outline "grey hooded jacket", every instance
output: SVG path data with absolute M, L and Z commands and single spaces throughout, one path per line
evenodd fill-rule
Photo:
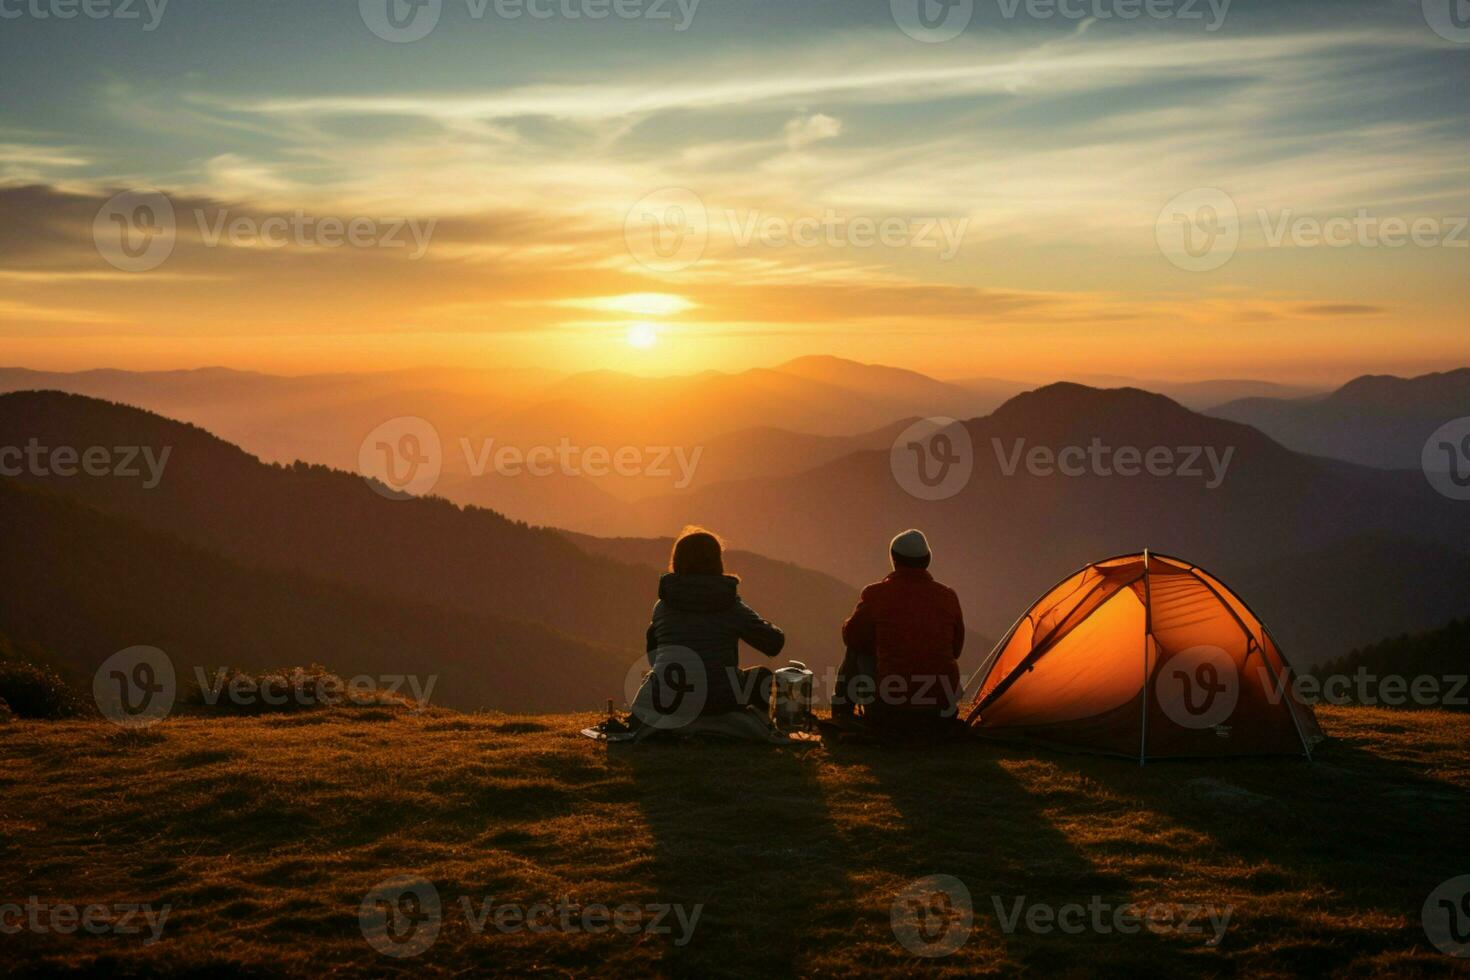
M 734 684 L 739 661 L 738 641 L 742 640 L 768 657 L 776 657 L 784 647 L 785 637 L 781 630 L 762 618 L 738 596 L 738 578 L 727 575 L 696 575 L 667 573 L 660 578 L 659 595 L 647 633 L 647 651 L 652 665 L 658 648 L 676 646 L 694 651 L 704 665 L 708 684 L 707 700 L 701 715 L 720 714 L 738 705 Z

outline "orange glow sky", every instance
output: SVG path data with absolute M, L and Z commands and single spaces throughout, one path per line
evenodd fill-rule
M 20 21 L 6 27 L 6 50 L 21 78 L 0 124 L 0 363 L 53 369 L 227 366 L 293 373 L 438 365 L 609 368 L 652 374 L 752 367 L 816 352 L 908 367 L 946 378 L 990 376 L 1040 380 L 1095 373 L 1171 379 L 1244 376 L 1327 383 L 1365 372 L 1417 373 L 1470 364 L 1470 232 L 1458 223 L 1470 212 L 1464 84 L 1470 49 L 1435 36 L 1412 9 L 1279 19 L 1239 12 L 1213 33 L 1188 25 L 1003 23 L 935 45 L 915 42 L 882 16 L 818 25 L 814 14 L 763 5 L 768 23 L 706 8 L 688 30 L 629 24 L 463 24 L 410 45 L 371 37 L 355 13 L 283 12 L 277 21 L 214 22 L 237 14 L 180 11 L 148 35 L 84 35 L 92 26 Z M 174 214 L 172 251 L 156 267 L 134 272 L 106 261 L 109 200 L 133 188 L 162 192 Z M 1169 243 L 1169 203 L 1199 188 L 1219 188 L 1238 215 L 1239 242 L 1218 269 L 1182 268 Z M 1433 243 L 1328 245 L 1270 240 L 1277 221 L 1347 219 L 1362 212 L 1371 221 L 1431 222 Z M 254 230 L 293 216 L 374 222 L 368 244 L 255 240 Z M 212 70 L 136 74 L 133 55 L 206 51 Z M 403 217 L 433 227 L 420 244 L 404 229 L 393 247 L 377 241 Z M 326 38 L 307 56 L 283 48 L 284 37 Z M 251 233 L 209 240 L 236 221 Z M 888 240 L 863 240 L 880 224 Z

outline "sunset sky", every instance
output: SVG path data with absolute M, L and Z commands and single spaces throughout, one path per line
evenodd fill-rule
M 395 43 L 373 33 L 373 0 L 171 0 L 158 17 L 138 0 L 139 19 L 38 18 L 52 0 L 3 0 L 0 4 L 0 363 L 43 368 L 228 366 L 295 372 L 448 364 L 669 372 L 750 367 L 815 352 L 899 365 L 941 375 L 1045 379 L 1093 372 L 1159 378 L 1242 377 L 1334 382 L 1364 371 L 1414 373 L 1470 364 L 1470 38 L 1437 34 L 1418 1 L 1295 3 L 1235 1 L 1221 21 L 1204 1 L 1198 19 L 1035 17 L 1000 0 L 975 0 L 971 22 L 953 39 L 928 43 L 901 30 L 898 0 L 687 0 L 624 0 L 644 17 L 567 17 L 613 0 L 539 0 L 550 17 L 507 18 L 473 0 L 447 0 L 426 37 Z M 146 272 L 116 267 L 95 239 L 121 227 L 98 215 L 118 191 L 161 193 L 175 213 L 173 250 Z M 1181 227 L 1164 209 L 1182 195 L 1186 206 L 1228 200 L 1239 210 L 1239 244 L 1220 267 L 1201 271 L 1159 241 Z M 1348 216 L 1356 229 L 1341 245 L 1312 244 L 1311 223 Z M 1419 242 L 1371 246 L 1359 229 L 1391 229 L 1417 227 Z M 367 229 L 360 244 L 331 245 L 322 218 Z M 212 234 L 238 220 L 245 230 L 303 225 L 274 239 Z

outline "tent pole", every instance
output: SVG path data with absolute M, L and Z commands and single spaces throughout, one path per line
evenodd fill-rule
M 1143 654 L 1143 681 L 1141 694 L 1140 739 L 1139 763 L 1142 767 L 1146 762 L 1146 749 L 1148 694 L 1150 678 L 1149 651 L 1149 644 L 1151 633 L 1151 594 L 1149 578 L 1149 552 L 1146 548 L 1143 553 L 1143 578 L 1145 597 L 1144 605 L 1145 611 Z
M 1311 748 L 1296 712 L 1293 693 L 1289 688 L 1294 670 L 1286 660 L 1262 621 L 1261 626 L 1263 637 L 1269 639 L 1282 661 L 1285 679 L 1284 683 L 1278 678 L 1273 668 L 1273 683 L 1277 683 L 1285 697 L 1288 711 L 1302 745 L 1306 759 L 1310 764 L 1313 760 Z M 1264 665 L 1270 666 L 1263 646 L 1261 658 Z

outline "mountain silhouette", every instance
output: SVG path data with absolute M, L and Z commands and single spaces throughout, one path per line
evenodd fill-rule
M 1470 687 L 1465 681 L 1470 663 L 1470 617 L 1452 620 L 1438 629 L 1397 635 L 1376 642 L 1322 665 L 1315 673 L 1320 677 L 1340 675 L 1353 681 L 1362 674 L 1371 680 L 1364 698 L 1355 682 L 1333 688 L 1337 696 L 1353 702 L 1400 707 L 1444 708 L 1462 711 L 1470 710 Z M 1422 704 L 1412 694 L 1412 683 L 1421 678 L 1435 678 L 1435 685 L 1424 688 Z M 1380 682 L 1386 678 L 1401 678 L 1408 682 L 1396 691 Z
M 657 591 L 659 564 L 640 554 L 635 564 L 606 557 L 609 550 L 582 539 L 584 547 L 560 531 L 517 523 L 480 507 L 462 508 L 440 498 L 387 499 L 360 476 L 322 466 L 267 464 L 200 428 L 135 408 L 58 392 L 20 392 L 0 396 L 0 445 L 24 446 L 33 438 L 42 446 L 145 446 L 170 450 L 163 478 L 151 489 L 140 480 L 108 476 L 23 474 L 15 481 L 41 487 L 152 530 L 173 535 L 243 566 L 345 584 L 402 603 L 425 604 L 543 625 L 596 647 L 623 651 L 618 669 L 600 675 L 602 696 L 621 696 L 624 673 L 643 655 L 644 633 Z M 749 573 L 744 591 L 754 604 L 789 632 L 788 653 L 821 668 L 841 659 L 836 630 L 856 599 L 856 588 L 788 564 L 766 561 Z M 529 649 L 524 669 L 550 683 L 557 677 L 558 664 Z
M 172 659 L 181 685 L 197 683 L 196 667 L 210 680 L 219 669 L 234 667 L 253 672 L 321 663 L 344 677 L 416 674 L 422 684 L 437 676 L 430 703 L 449 707 L 561 711 L 591 709 L 617 687 L 627 666 L 626 650 L 573 638 L 541 625 L 404 599 L 291 571 L 249 568 L 164 532 L 154 531 L 49 491 L 0 479 L 0 528 L 10 559 L 0 565 L 0 634 L 41 649 L 85 690 L 98 666 L 114 652 L 137 644 L 159 647 Z M 544 664 L 559 666 L 554 679 Z
M 963 434 L 973 448 L 973 472 L 962 491 L 944 500 L 920 500 L 898 484 L 888 450 L 853 453 L 794 476 L 731 482 L 640 504 L 641 519 L 664 527 L 694 513 L 728 530 L 754 550 L 856 580 L 874 580 L 886 571 L 886 542 L 894 532 L 910 525 L 924 528 L 935 548 L 935 575 L 959 589 L 974 628 L 999 635 L 1036 595 L 1085 562 L 1146 547 L 1198 562 L 1230 580 L 1269 562 L 1321 550 L 1368 532 L 1379 532 L 1425 548 L 1431 560 L 1395 566 L 1393 573 L 1431 588 L 1439 583 L 1441 542 L 1470 542 L 1468 509 L 1436 494 L 1420 474 L 1392 473 L 1294 453 L 1250 426 L 1191 412 L 1166 397 L 1134 389 L 1098 389 L 1062 382 L 1016 396 L 989 416 L 964 423 Z M 1182 447 L 1206 448 L 1230 459 L 1218 486 L 1211 488 L 1208 468 L 1199 476 L 1102 473 L 1090 468 L 1078 476 L 1029 471 L 1023 453 L 1032 448 L 1088 447 L 1095 441 L 1106 448 L 1169 449 L 1183 465 Z M 1360 581 L 1383 578 L 1384 567 L 1332 568 L 1321 587 L 1350 604 Z M 1313 643 L 1306 657 L 1336 656 L 1343 650 Z M 1381 632 L 1352 638 L 1364 643 Z
M 1444 423 L 1470 415 L 1470 367 L 1406 379 L 1393 376 L 1363 376 L 1351 381 L 1325 397 L 1294 399 L 1252 398 L 1229 402 L 1210 410 L 1208 414 L 1250 424 L 1295 450 L 1382 468 L 1419 469 L 1426 440 Z

